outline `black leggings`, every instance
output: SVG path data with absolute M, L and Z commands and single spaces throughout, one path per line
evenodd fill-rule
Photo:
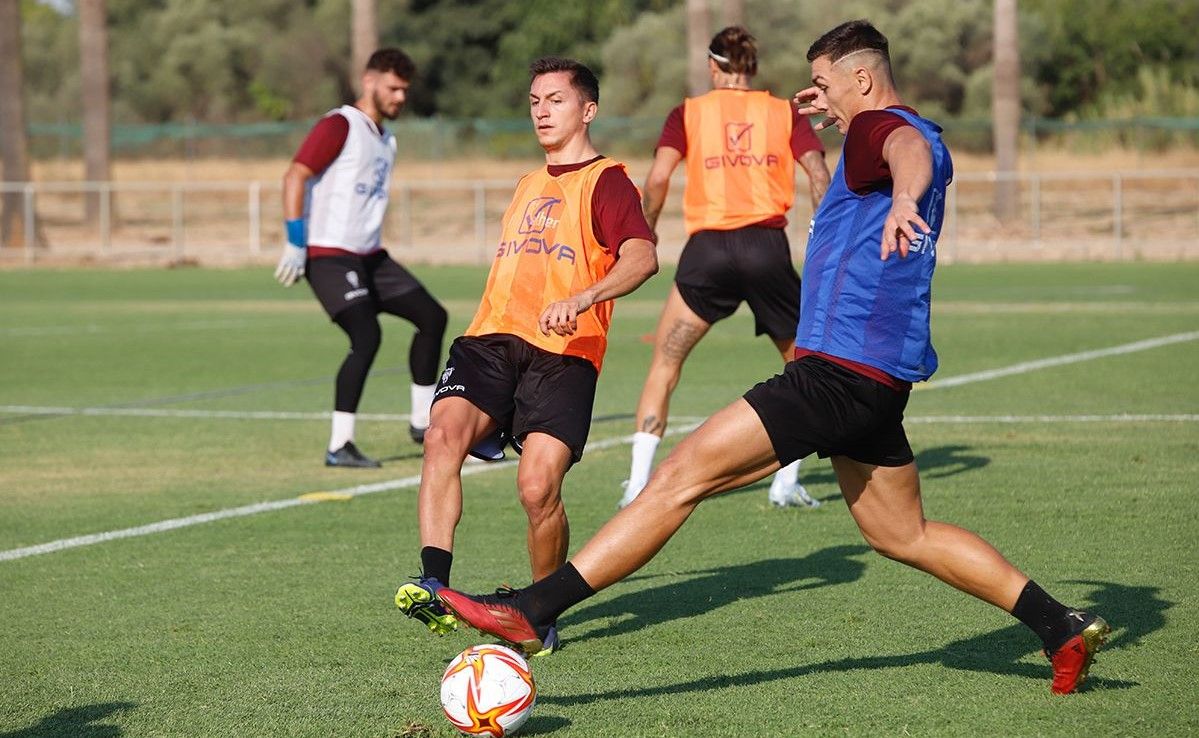
M 350 339 L 350 349 L 339 370 L 336 380 L 335 411 L 356 413 L 368 373 L 381 344 L 381 330 L 377 317 L 378 312 L 385 312 L 410 321 L 416 328 L 409 351 L 409 366 L 413 383 L 420 385 L 434 385 L 437 376 L 448 316 L 444 308 L 423 288 L 418 288 L 375 304 L 365 303 L 356 304 L 338 313 L 334 319 Z

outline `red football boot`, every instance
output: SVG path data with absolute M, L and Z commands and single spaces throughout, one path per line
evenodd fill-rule
M 543 637 L 519 608 L 516 601 L 519 594 L 516 590 L 502 589 L 493 595 L 469 595 L 447 588 L 441 588 L 437 594 L 443 605 L 461 621 L 479 630 L 516 646 L 529 656 L 543 651 Z
M 1068 616 L 1078 620 L 1078 632 L 1049 657 L 1053 667 L 1053 678 L 1051 689 L 1052 693 L 1064 695 L 1072 693 L 1084 682 L 1097 651 L 1105 644 L 1111 628 L 1102 618 L 1073 610 Z

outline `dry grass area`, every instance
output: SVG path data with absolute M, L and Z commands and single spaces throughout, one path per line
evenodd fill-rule
M 952 192 L 940 249 L 945 261 L 1133 260 L 1199 259 L 1199 150 L 1180 150 L 1164 154 L 1119 150 L 1090 155 L 1041 147 L 1021 163 L 1022 172 L 1071 177 L 1021 187 L 1021 214 L 1015 223 L 1000 224 L 991 213 L 993 185 L 981 176 L 995 168 L 992 157 L 968 154 L 954 156 L 959 180 Z M 84 196 L 77 192 L 49 192 L 37 196 L 39 232 L 48 246 L 32 255 L 40 263 L 123 263 L 194 262 L 224 264 L 270 263 L 283 238 L 279 186 L 286 159 L 201 159 L 197 160 L 127 160 L 114 163 L 114 180 L 119 184 L 157 183 L 115 196 L 115 215 L 108 239 L 84 217 Z M 516 178 L 544 163 L 540 160 L 458 159 L 441 161 L 399 161 L 393 179 L 393 200 L 384 229 L 384 243 L 396 257 L 415 263 L 486 263 L 499 233 L 499 222 Z M 681 216 L 682 184 L 675 184 L 659 221 L 660 254 L 664 262 L 675 262 L 686 239 Z M 70 182 L 82 179 L 82 164 L 76 160 L 37 161 L 33 176 L 39 182 Z M 788 232 L 798 256 L 804 242 L 811 209 L 801 181 Z M 0 264 L 24 264 L 31 255 L 17 249 L 0 250 Z M 649 167 L 649 159 L 627 160 L 630 175 L 640 185 Z M 259 182 L 257 240 L 251 216 L 250 182 Z M 1115 173 L 1127 174 L 1117 193 L 1112 181 Z M 840 152 L 829 151 L 830 168 Z M 183 195 L 171 190 L 185 186 Z

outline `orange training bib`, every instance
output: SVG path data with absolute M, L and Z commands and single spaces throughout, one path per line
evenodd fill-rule
M 501 333 L 518 336 L 531 344 L 553 353 L 582 357 L 592 362 L 598 371 L 602 364 L 613 307 L 613 300 L 597 303 L 578 317 L 577 333 L 571 336 L 543 335 L 537 322 L 547 305 L 577 293 L 607 275 L 616 261 L 614 253 L 600 245 L 592 228 L 592 196 L 601 172 L 611 167 L 624 165 L 604 157 L 586 167 L 554 177 L 544 167 L 525 176 L 518 183 L 514 197 L 504 215 L 502 234 L 479 308 L 465 335 L 474 336 Z
M 794 200 L 795 163 L 790 147 L 793 119 L 789 103 L 762 91 L 719 89 L 684 102 L 684 128 L 687 141 L 684 217 L 688 236 L 700 230 L 731 230 L 785 215 Z

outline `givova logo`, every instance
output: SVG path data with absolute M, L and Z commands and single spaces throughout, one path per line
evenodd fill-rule
M 726 150 L 734 152 L 746 152 L 750 151 L 752 144 L 752 135 L 753 123 L 745 122 L 730 122 L 725 124 L 725 144 Z
M 522 219 L 518 229 L 518 233 L 526 234 L 543 233 L 546 228 L 556 228 L 559 221 L 553 217 L 553 208 L 562 202 L 562 198 L 546 197 L 538 197 L 529 201 L 526 205 Z
M 441 375 L 440 381 L 434 395 L 439 396 L 447 392 L 465 392 L 466 388 L 463 384 L 449 385 L 448 381 L 453 373 L 454 367 L 448 365 Z
M 779 158 L 776 154 L 767 153 L 756 155 L 752 153 L 752 140 L 754 123 L 750 122 L 727 122 L 725 126 L 724 146 L 727 152 L 719 156 L 711 156 L 703 158 L 703 164 L 706 169 L 729 168 L 760 166 L 774 167 L 780 164 Z
M 524 253 L 532 255 L 540 254 L 558 261 L 567 261 L 573 265 L 576 257 L 575 250 L 569 246 L 555 241 L 556 230 L 560 222 L 560 217 L 555 217 L 555 210 L 563 201 L 561 197 L 540 196 L 532 199 L 526 204 L 521 219 L 517 224 L 517 232 L 525 238 L 501 241 L 496 254 L 497 259 Z

